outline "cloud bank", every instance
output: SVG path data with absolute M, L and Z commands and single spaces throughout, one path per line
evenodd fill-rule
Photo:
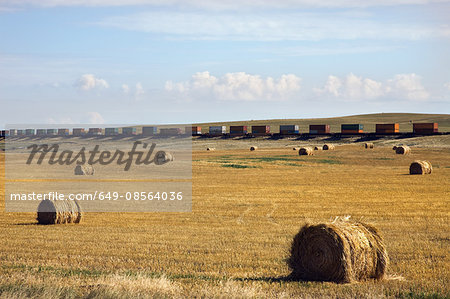
M 253 75 L 242 72 L 228 73 L 221 77 L 215 77 L 206 71 L 194 74 L 189 81 L 179 82 L 175 83 L 171 81 L 167 81 L 165 85 L 165 90 L 175 95 L 186 99 L 213 98 L 220 100 L 240 100 L 244 101 L 273 100 L 285 100 L 300 90 L 301 86 L 301 79 L 295 75 L 291 74 L 286 74 L 276 79 L 269 77 L 263 78 L 258 75 Z

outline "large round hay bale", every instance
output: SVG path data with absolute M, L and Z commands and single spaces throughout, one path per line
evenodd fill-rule
M 157 165 L 161 165 L 167 163 L 171 161 L 174 161 L 174 158 L 172 154 L 168 152 L 163 151 L 159 151 L 155 154 L 155 158 L 154 158 L 156 166 Z
M 211 147 L 207 147 L 206 150 L 209 151 L 215 151 L 215 148 Z
M 324 149 L 320 146 L 316 146 L 315 145 L 314 150 L 322 150 Z
M 426 161 L 421 161 L 417 160 L 410 164 L 410 173 L 411 175 L 416 174 L 422 175 L 425 174 L 431 174 L 432 172 L 432 165 L 430 162 Z
M 82 215 L 82 212 L 80 206 L 77 201 L 65 200 L 44 200 L 39 203 L 37 214 L 37 220 L 39 224 L 53 224 L 76 223 L 80 223 Z
M 325 150 L 333 150 L 335 149 L 335 145 L 331 144 L 327 144 L 323 145 L 322 149 Z
M 251 146 L 250 149 L 250 151 L 254 151 L 258 149 L 258 147 L 256 146 Z
M 77 175 L 94 175 L 95 171 L 92 165 L 86 164 L 82 165 L 77 165 L 74 170 L 74 174 Z
M 291 254 L 287 261 L 289 266 L 292 271 L 291 275 L 293 279 L 312 281 L 330 281 L 338 283 L 345 283 L 370 279 L 383 279 L 388 262 L 388 257 L 383 240 L 376 228 L 367 224 L 359 222 L 352 222 L 344 220 L 339 220 L 329 223 L 303 226 L 293 240 L 290 253 Z
M 396 154 L 400 154 L 405 155 L 410 153 L 411 151 L 410 147 L 409 147 L 405 145 L 401 146 L 397 146 L 395 150 L 396 152 Z
M 372 143 L 365 143 L 364 146 L 366 149 L 373 149 L 374 148 L 374 144 Z
M 313 148 L 309 147 L 301 147 L 299 150 L 299 155 L 313 155 Z

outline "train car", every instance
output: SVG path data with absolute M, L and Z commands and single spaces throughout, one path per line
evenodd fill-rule
M 24 136 L 25 134 L 25 130 L 21 129 L 19 129 L 16 131 L 18 137 L 19 136 Z
M 230 135 L 233 136 L 245 136 L 247 134 L 248 130 L 247 126 L 230 126 Z
M 61 136 L 65 136 L 69 135 L 69 129 L 65 128 L 59 128 L 57 132 L 57 134 Z
M 105 136 L 114 136 L 119 135 L 119 128 L 105 128 Z
M 57 135 L 58 131 L 57 129 L 47 129 L 46 131 L 46 135 Z
M 252 126 L 252 135 L 255 136 L 262 136 L 269 135 L 270 133 L 270 126 L 265 125 L 261 125 L 259 126 Z
M 34 136 L 36 132 L 36 130 L 34 129 L 25 129 L 25 135 L 28 136 Z
M 326 124 L 322 124 L 324 125 L 309 125 L 309 134 L 317 135 L 326 134 L 330 134 L 330 125 Z
M 88 133 L 88 135 L 103 135 L 103 132 L 102 128 L 89 128 Z
M 393 123 L 391 124 L 376 124 L 376 134 L 388 134 L 399 133 L 399 124 L 397 123 Z
M 84 128 L 73 128 L 72 133 L 73 136 L 82 136 L 86 134 L 86 132 Z
M 142 135 L 145 136 L 152 136 L 157 134 L 157 127 L 151 126 L 146 126 L 142 127 Z
M 45 136 L 46 134 L 46 129 L 37 129 L 36 131 L 36 135 L 39 136 Z
M 341 127 L 341 133 L 344 134 L 358 134 L 363 133 L 363 125 L 361 124 L 342 124 Z
M 16 129 L 10 129 L 9 132 L 9 136 L 16 136 L 17 134 L 17 133 Z
M 137 131 L 135 127 L 126 127 L 122 128 L 122 135 L 130 136 L 138 134 L 137 133 Z
M 0 130 L 0 137 L 6 137 L 6 130 Z
M 185 133 L 190 131 L 192 136 L 197 136 L 202 135 L 201 127 L 199 126 L 193 126 L 191 127 L 186 127 Z
M 279 127 L 280 133 L 282 135 L 288 135 L 299 134 L 299 126 L 297 125 L 280 125 L 280 129 Z
M 438 131 L 438 123 L 414 123 L 413 126 L 413 133 L 420 134 L 430 134 L 437 133 Z
M 212 136 L 220 136 L 226 134 L 226 126 L 210 126 L 209 129 L 209 135 Z
M 182 134 L 182 132 L 181 128 L 161 128 L 160 131 L 160 135 L 163 136 L 177 136 Z

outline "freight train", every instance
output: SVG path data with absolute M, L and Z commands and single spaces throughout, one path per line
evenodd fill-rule
M 142 127 L 138 135 L 136 127 L 129 127 L 119 128 L 115 127 L 101 128 L 73 128 L 71 135 L 69 129 L 65 128 L 53 129 L 12 129 L 0 131 L 0 137 L 17 136 L 25 137 L 38 136 L 86 136 L 132 136 L 136 135 L 147 136 L 182 136 L 188 135 L 206 137 L 248 137 L 269 136 L 273 137 L 294 136 L 315 136 L 320 135 L 339 136 L 357 136 L 374 135 L 378 136 L 387 135 L 400 135 L 404 134 L 415 135 L 422 135 L 445 134 L 438 131 L 438 123 L 414 123 L 410 132 L 399 132 L 399 123 L 393 123 L 389 124 L 376 124 L 375 128 L 375 132 L 365 132 L 363 124 L 341 124 L 341 128 L 340 132 L 331 132 L 329 124 L 317 125 L 309 125 L 309 132 L 299 132 L 299 125 L 279 125 L 279 133 L 272 133 L 270 125 L 240 126 L 229 126 L 229 133 L 226 126 L 209 126 L 207 132 L 203 132 L 200 126 L 185 127 L 184 131 L 180 128 L 161 128 L 159 129 L 155 126 L 146 126 Z

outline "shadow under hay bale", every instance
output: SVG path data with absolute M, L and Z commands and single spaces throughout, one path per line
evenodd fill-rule
M 420 161 L 418 160 L 411 163 L 410 168 L 410 174 L 413 175 L 417 174 L 420 175 L 427 174 L 431 174 L 432 172 L 432 166 L 430 162 L 426 161 Z
M 37 218 L 38 224 L 53 224 L 76 223 L 81 223 L 82 213 L 80 206 L 77 201 L 63 200 L 54 201 L 52 200 L 42 200 L 38 207 Z
M 209 147 L 205 149 L 208 151 L 215 151 L 215 148 Z
M 325 150 L 334 150 L 335 148 L 336 147 L 332 144 L 327 144 L 323 145 L 322 149 Z
M 300 147 L 299 154 L 300 155 L 313 155 L 313 149 L 310 147 L 302 147 L 301 149 Z
M 167 163 L 171 161 L 174 161 L 174 156 L 170 153 L 164 151 L 160 151 L 156 153 L 155 156 L 154 161 L 155 159 L 155 164 L 159 165 Z
M 258 149 L 258 147 L 256 146 L 251 146 L 250 149 L 250 151 L 254 151 Z
M 392 149 L 395 150 L 397 149 L 397 146 L 395 144 Z
M 373 149 L 374 148 L 374 144 L 372 143 L 365 143 L 364 146 L 366 149 Z
M 94 175 L 95 171 L 92 165 L 88 165 L 84 164 L 86 165 L 77 165 L 74 170 L 74 174 L 77 175 Z
M 411 151 L 410 147 L 403 145 L 405 146 L 397 146 L 395 150 L 396 154 L 400 154 L 405 155 L 410 153 Z
M 294 238 L 291 246 L 290 255 L 287 261 L 288 265 L 292 271 L 291 278 L 296 280 L 315 281 L 329 281 L 339 283 L 346 283 L 371 279 L 383 279 L 385 274 L 388 261 L 388 257 L 383 240 L 376 228 L 370 225 L 360 222 L 353 222 L 343 219 L 339 219 L 331 223 L 326 223 L 314 225 L 305 224 Z

